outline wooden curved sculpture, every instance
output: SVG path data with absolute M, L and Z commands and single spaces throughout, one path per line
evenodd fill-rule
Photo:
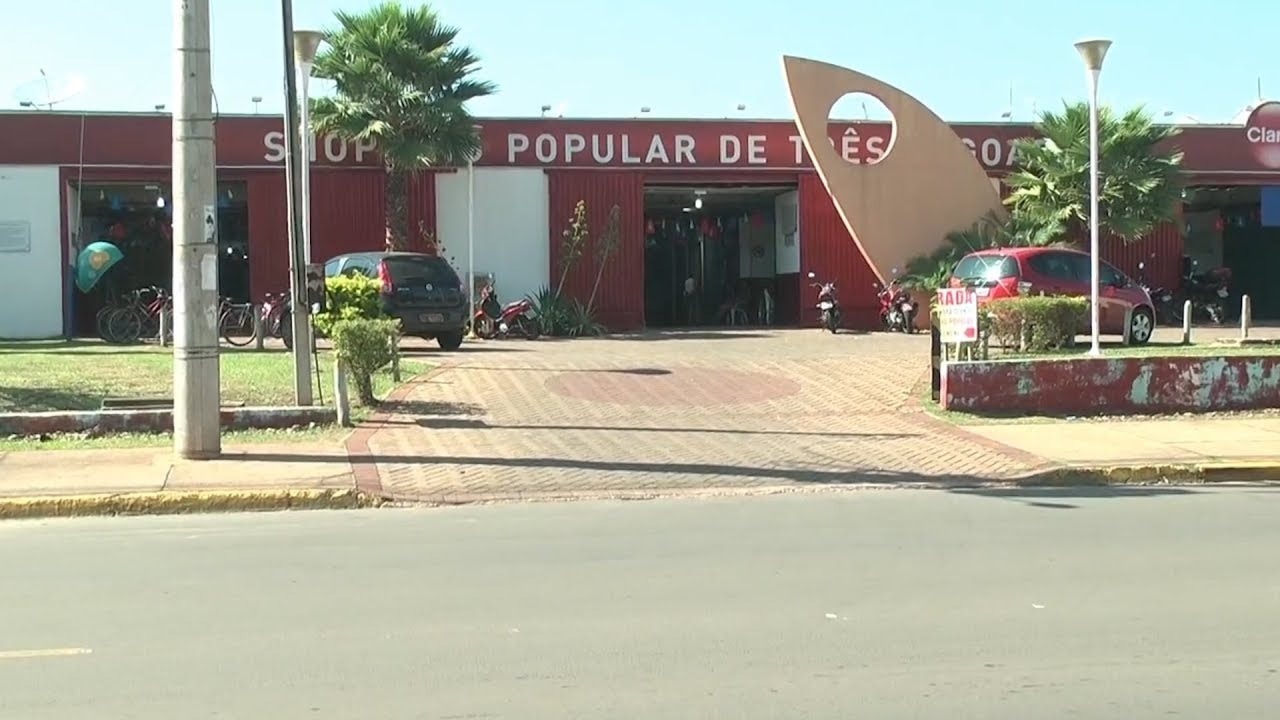
M 842 219 L 866 260 L 882 282 L 892 279 L 893 269 L 904 269 L 908 260 L 937 250 L 948 233 L 967 228 L 989 213 L 1005 213 L 1000 198 L 977 159 L 954 131 L 923 104 L 902 91 L 866 75 L 831 64 L 784 55 L 783 68 L 799 134 Z M 886 153 L 877 163 L 858 165 L 845 161 L 832 146 L 827 131 L 830 110 L 842 96 L 858 91 L 878 98 L 894 116 L 894 132 Z

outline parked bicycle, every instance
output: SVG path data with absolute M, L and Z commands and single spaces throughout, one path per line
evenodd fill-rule
M 224 297 L 219 301 L 219 334 L 224 341 L 235 347 L 245 347 L 255 340 L 254 307 L 252 303 L 235 303 Z
M 112 300 L 97 313 L 96 322 L 99 337 L 111 344 L 133 344 L 144 338 L 158 338 L 161 328 L 161 313 L 172 311 L 172 299 L 164 289 L 157 287 L 147 287 L 138 289 Z M 166 340 L 171 337 L 172 329 L 167 327 Z

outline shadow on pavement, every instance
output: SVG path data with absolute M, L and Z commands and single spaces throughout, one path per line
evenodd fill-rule
M 469 419 L 460 419 L 456 417 L 434 417 L 420 419 L 407 423 L 430 429 L 466 429 L 489 430 L 494 429 L 536 431 L 564 431 L 666 433 L 730 435 L 790 436 L 841 439 L 859 438 L 864 439 L 899 439 L 920 437 L 923 433 L 868 433 L 816 431 L 752 430 L 686 427 L 663 427 L 543 424 L 539 425 L 505 424 L 491 424 L 483 420 Z M 430 413 L 439 416 L 445 413 Z
M 759 339 L 773 337 L 766 332 L 735 330 L 731 328 L 725 328 L 720 330 L 683 330 L 677 329 L 639 333 L 624 333 L 607 335 L 599 338 L 605 340 L 649 341 L 674 340 L 723 340 L 746 339 Z
M 16 387 L 0 386 L 0 412 L 88 411 L 100 409 L 103 396 L 101 392 L 81 392 L 64 388 L 36 386 L 26 387 Z
M 801 483 L 840 486 L 859 485 L 928 484 L 978 488 L 988 482 L 1000 482 L 1001 478 L 983 478 L 953 475 L 931 475 L 878 470 L 867 468 L 844 470 L 818 470 L 798 468 L 753 467 L 723 464 L 631 462 L 580 460 L 564 458 L 510 458 L 410 455 L 383 455 L 318 457 L 278 453 L 256 453 L 251 451 L 243 454 L 242 460 L 252 462 L 319 462 L 350 463 L 354 465 L 401 465 L 470 466 L 630 473 L 733 477 Z

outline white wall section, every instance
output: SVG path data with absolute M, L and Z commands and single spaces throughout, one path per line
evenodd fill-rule
M 493 273 L 499 298 L 505 303 L 530 295 L 548 283 L 550 256 L 548 180 L 545 172 L 538 168 L 480 168 L 475 171 L 475 273 Z M 455 173 L 442 173 L 436 176 L 437 232 L 446 256 L 464 279 L 467 271 L 468 172 L 465 168 Z
M 63 333 L 63 268 L 60 232 L 59 168 L 55 166 L 0 166 L 0 303 L 0 339 L 34 339 L 58 337 Z

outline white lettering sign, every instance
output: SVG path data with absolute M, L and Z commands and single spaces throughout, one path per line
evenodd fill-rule
M 506 139 L 505 165 L 584 165 L 693 166 L 702 163 L 727 166 L 803 166 L 809 164 L 805 144 L 798 134 L 785 135 L 790 147 L 771 142 L 774 138 L 766 134 L 721 134 L 707 147 L 699 147 L 698 138 L 688 133 L 668 134 L 659 132 L 625 133 L 542 132 L 537 134 L 509 132 Z M 853 164 L 877 164 L 890 151 L 891 139 L 882 128 L 849 126 L 828 139 L 836 154 Z M 977 160 L 986 168 L 1004 168 L 1014 165 L 1013 141 L 996 138 L 971 139 L 962 140 Z M 269 155 L 277 161 L 283 157 L 283 142 L 277 133 L 268 137 Z M 340 162 L 343 155 L 341 145 L 327 141 L 320 145 L 331 162 Z
M 1271 144 L 1280 143 L 1280 130 L 1273 129 L 1256 126 L 1247 127 L 1246 134 L 1247 141 L 1252 144 Z
M 729 135 L 722 135 L 719 140 L 720 156 L 720 160 L 721 164 L 733 164 L 739 162 L 741 155 L 741 144 L 737 137 Z
M 314 163 L 318 158 L 318 146 L 322 146 L 324 158 L 330 163 L 338 164 L 346 161 L 351 149 L 349 143 L 336 136 L 326 135 L 321 143 L 314 136 L 309 144 L 308 157 Z M 286 153 L 285 133 L 279 131 L 270 131 L 264 135 L 263 143 L 264 151 L 263 160 L 269 163 L 279 163 L 284 161 Z M 366 155 L 374 150 L 375 146 L 373 140 L 367 139 L 354 142 L 354 158 L 357 163 L 362 163 Z

